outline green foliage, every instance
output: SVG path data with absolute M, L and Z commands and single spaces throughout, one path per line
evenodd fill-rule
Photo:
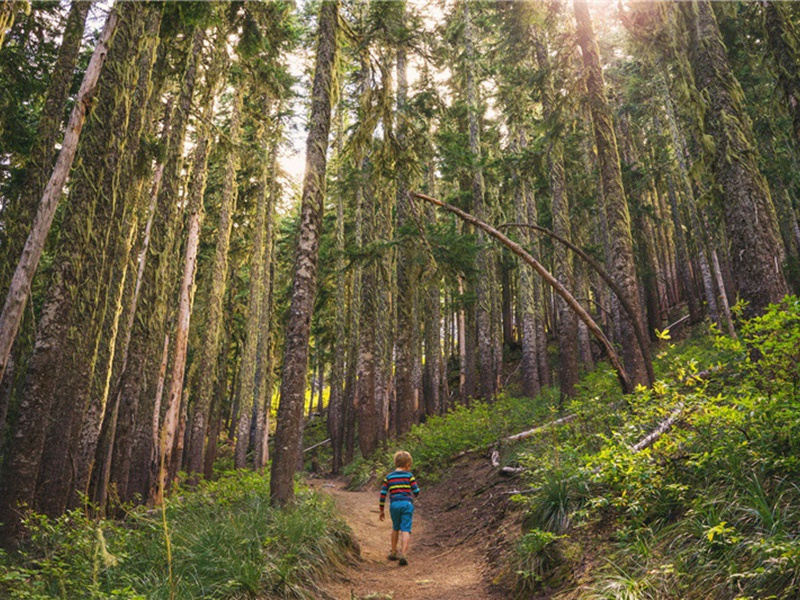
M 554 574 L 563 570 L 565 563 L 561 541 L 563 537 L 550 532 L 534 529 L 521 537 L 517 542 L 512 560 L 516 577 L 518 592 L 527 593 L 535 591 L 545 582 L 552 582 Z
M 340 568 L 352 544 L 348 527 L 336 516 L 331 499 L 306 491 L 299 493 L 295 508 L 276 511 L 269 506 L 268 480 L 257 473 L 241 471 L 226 474 L 215 482 L 203 482 L 196 491 L 177 490 L 166 506 L 166 520 L 172 547 L 171 563 L 167 558 L 160 511 L 141 508 L 131 512 L 123 522 L 89 520 L 81 511 L 73 511 L 55 520 L 35 514 L 27 522 L 33 535 L 21 550 L 13 555 L 0 554 L 0 597 L 31 599 L 58 598 L 125 598 L 129 600 L 167 598 L 235 598 L 244 597 L 319 598 L 316 582 L 332 569 Z
M 435 477 L 453 456 L 463 451 L 487 448 L 503 436 L 514 434 L 531 427 L 542 420 L 557 401 L 557 393 L 552 390 L 548 390 L 536 399 L 516 398 L 502 395 L 493 403 L 475 402 L 469 407 L 459 406 L 446 415 L 430 417 L 424 425 L 414 427 L 405 439 L 403 448 L 409 451 L 414 458 L 415 468 L 429 477 Z
M 694 338 L 680 344 L 670 344 L 658 354 L 658 380 L 651 390 L 640 389 L 621 403 L 611 387 L 611 375 L 601 370 L 586 377 L 570 409 L 580 417 L 556 433 L 528 439 L 512 460 L 528 467 L 529 493 L 516 497 L 526 507 L 525 526 L 535 528 L 535 537 L 520 543 L 510 559 L 518 565 L 521 551 L 533 563 L 517 581 L 521 591 L 532 584 L 558 585 L 535 568 L 543 550 L 534 544 L 544 532 L 565 537 L 558 543 L 590 545 L 593 553 L 606 557 L 605 565 L 594 570 L 592 588 L 580 597 L 605 598 L 796 598 L 800 592 L 800 564 L 797 539 L 800 529 L 800 488 L 796 483 L 800 468 L 797 443 L 800 423 L 797 391 L 800 339 L 800 302 L 791 296 L 762 315 L 740 324 L 740 340 L 721 337 Z M 671 426 L 649 446 L 633 449 L 669 417 L 674 417 Z

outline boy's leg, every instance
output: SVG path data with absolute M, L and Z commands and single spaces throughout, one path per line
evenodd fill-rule
M 396 530 L 392 530 L 391 543 L 391 550 L 392 554 L 396 553 L 398 544 L 398 540 L 400 535 L 400 531 Z
M 406 555 L 409 548 L 411 536 L 410 532 L 401 531 L 403 532 L 399 532 L 400 538 L 400 542 L 401 554 Z

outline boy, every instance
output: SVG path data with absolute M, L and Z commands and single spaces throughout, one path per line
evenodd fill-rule
M 413 475 L 409 470 L 412 464 L 412 457 L 407 451 L 398 451 L 394 456 L 394 462 L 396 469 L 385 477 L 380 492 L 380 522 L 385 520 L 384 508 L 387 492 L 390 499 L 390 511 L 393 528 L 391 542 L 391 551 L 388 556 L 388 560 L 399 560 L 399 565 L 404 566 L 408 564 L 406 556 L 409 546 L 414 508 L 413 501 L 419 494 L 419 488 Z M 400 550 L 398 554 L 398 539 L 400 543 Z

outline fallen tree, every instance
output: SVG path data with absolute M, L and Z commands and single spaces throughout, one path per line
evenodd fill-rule
M 552 231 L 539 225 L 528 223 L 506 223 L 499 228 L 512 227 L 522 227 L 531 229 L 545 234 L 566 246 L 586 262 L 605 282 L 613 292 L 619 301 L 630 321 L 641 353 L 644 358 L 649 384 L 653 384 L 655 380 L 649 345 L 643 328 L 640 322 L 636 317 L 636 313 L 625 295 L 613 279 L 595 259 L 573 243 Z
M 586 325 L 589 330 L 605 348 L 612 366 L 616 372 L 624 393 L 632 393 L 634 389 L 630 379 L 621 362 L 618 354 L 601 329 L 592 318 L 565 287 L 546 269 L 520 245 L 510 239 L 495 228 L 456 207 L 435 198 L 415 192 L 408 192 L 409 202 L 413 205 L 412 197 L 419 198 L 442 208 L 456 215 L 463 220 L 477 227 L 493 237 L 533 268 L 540 276 L 566 303 L 570 308 Z

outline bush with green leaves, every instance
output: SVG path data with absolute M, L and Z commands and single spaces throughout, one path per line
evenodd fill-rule
M 270 507 L 268 478 L 254 472 L 242 471 L 224 474 L 218 481 L 202 483 L 195 491 L 176 489 L 163 510 L 136 508 L 123 521 L 92 520 L 75 510 L 55 520 L 33 514 L 27 521 L 32 537 L 16 554 L 0 556 L 0 597 L 22 599 L 65 598 L 187 599 L 196 598 L 319 598 L 318 582 L 343 566 L 353 547 L 350 530 L 337 515 L 329 497 L 300 489 L 295 506 L 281 511 Z
M 660 347 L 655 367 L 658 379 L 651 390 L 640 389 L 624 399 L 615 392 L 610 374 L 601 370 L 585 378 L 570 409 L 580 417 L 556 434 L 527 440 L 513 460 L 527 467 L 528 492 L 518 497 L 525 509 L 527 525 L 567 536 L 566 541 L 591 540 L 606 564 L 593 572 L 594 583 L 580 597 L 603 598 L 644 598 L 787 599 L 800 597 L 800 398 L 800 299 L 789 297 L 757 318 L 738 322 L 738 340 L 715 333 Z M 641 447 L 635 445 L 672 415 L 674 423 L 654 443 Z M 661 337 L 669 343 L 668 331 Z

